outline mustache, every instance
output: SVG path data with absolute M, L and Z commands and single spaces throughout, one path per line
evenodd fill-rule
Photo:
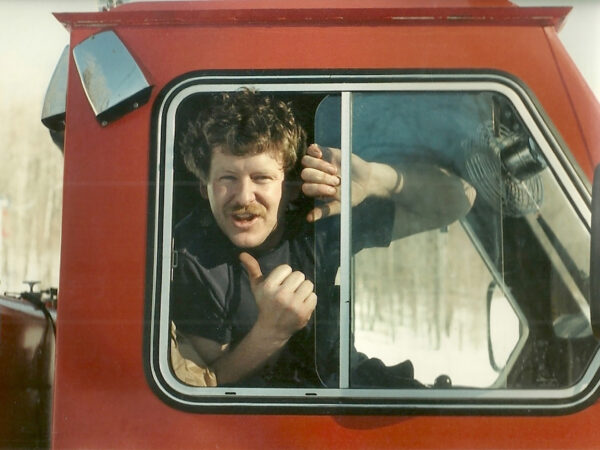
M 248 205 L 234 205 L 229 209 L 229 213 L 233 215 L 240 215 L 249 214 L 262 217 L 266 216 L 266 209 L 263 205 L 253 203 Z

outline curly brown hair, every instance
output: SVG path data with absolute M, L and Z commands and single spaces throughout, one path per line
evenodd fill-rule
M 204 107 L 194 120 L 190 122 L 181 142 L 180 148 L 185 165 L 189 171 L 201 180 L 205 180 L 209 174 L 213 149 L 219 147 L 237 156 L 252 155 L 264 152 L 273 152 L 274 156 L 280 159 L 287 177 L 298 178 L 300 170 L 300 161 L 306 149 L 306 134 L 296 119 L 290 104 L 247 88 L 238 91 L 219 93 L 212 96 L 208 107 Z

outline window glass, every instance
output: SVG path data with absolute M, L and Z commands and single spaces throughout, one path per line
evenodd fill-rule
M 472 186 L 477 198 L 468 215 L 444 227 L 428 231 L 426 222 L 420 227 L 408 226 L 409 235 L 392 242 L 388 249 L 370 248 L 360 251 L 354 258 L 353 284 L 352 337 L 355 349 L 371 358 L 376 357 L 402 374 L 414 372 L 416 379 L 428 386 L 534 388 L 570 386 L 579 379 L 596 344 L 591 334 L 587 296 L 590 237 L 517 114 L 505 98 L 491 93 L 384 93 L 357 93 L 352 96 L 352 152 L 365 160 L 385 163 L 407 171 L 406 178 L 410 183 L 410 168 L 427 161 L 460 176 Z M 403 222 L 419 220 L 413 211 L 429 198 L 427 191 L 436 187 L 423 185 L 421 199 L 409 202 L 395 219 Z M 361 387 L 360 365 L 365 363 L 360 357 L 351 368 L 351 386 Z M 377 233 L 376 213 L 371 215 L 365 233 Z M 501 321 L 504 325 L 503 338 L 491 334 Z M 353 214 L 353 227 L 363 219 Z M 380 380 L 371 380 L 367 385 L 377 386 Z M 353 244 L 357 242 L 353 228 Z
M 150 315 L 152 321 L 150 373 L 170 398 L 181 399 L 187 405 L 201 405 L 215 395 L 226 404 L 263 402 L 264 398 L 277 398 L 278 405 L 352 408 L 366 404 L 388 410 L 422 403 L 453 409 L 485 404 L 498 407 L 534 409 L 590 390 L 598 366 L 596 341 L 592 336 L 589 317 L 589 208 L 572 171 L 562 166 L 559 146 L 525 91 L 507 80 L 466 75 L 460 83 L 429 75 L 383 83 L 348 76 L 345 82 L 288 78 L 286 83 L 258 78 L 241 82 L 228 79 L 183 81 L 165 94 L 157 114 L 156 206 L 160 213 L 153 230 L 157 251 Z M 215 97 L 250 87 L 290 108 L 306 135 L 306 145 L 316 142 L 323 159 L 335 165 L 340 179 L 334 198 L 301 194 L 301 178 L 286 172 L 278 223 L 285 231 L 275 247 L 239 246 L 218 217 L 228 206 L 214 208 L 215 187 L 193 175 L 185 155 L 190 123 L 201 121 L 196 131 L 206 139 L 204 124 L 214 118 Z M 288 264 L 312 282 L 318 301 L 309 321 L 273 356 L 236 381 L 217 377 L 219 357 L 242 348 L 259 315 L 257 295 L 238 259 L 243 248 L 258 258 L 263 280 L 282 264 Z M 305 219 L 313 207 L 330 215 L 312 224 Z M 234 162 L 220 165 L 229 183 Z M 237 221 L 248 221 L 247 213 L 234 213 Z

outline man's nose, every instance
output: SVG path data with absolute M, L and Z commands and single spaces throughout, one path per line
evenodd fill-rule
M 255 200 L 255 185 L 250 178 L 243 178 L 239 180 L 236 192 L 236 201 L 242 205 L 247 205 L 253 203 Z

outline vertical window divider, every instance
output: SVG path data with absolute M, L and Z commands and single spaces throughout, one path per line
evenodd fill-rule
M 352 203 L 351 198 L 351 175 L 352 135 L 352 92 L 341 92 L 341 181 L 340 248 L 340 332 L 339 367 L 339 385 L 340 389 L 349 388 L 351 330 L 350 326 L 351 312 L 351 259 L 352 255 L 351 226 Z

